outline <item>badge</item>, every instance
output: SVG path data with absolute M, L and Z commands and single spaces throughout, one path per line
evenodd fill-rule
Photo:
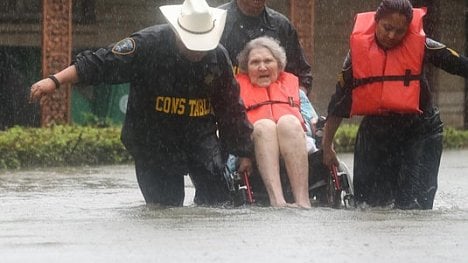
M 207 85 L 211 85 L 214 79 L 214 76 L 211 74 L 207 74 L 204 79 L 204 83 Z
M 127 55 L 132 54 L 135 50 L 135 41 L 131 38 L 125 38 L 113 46 L 112 51 L 114 54 L 123 55 Z

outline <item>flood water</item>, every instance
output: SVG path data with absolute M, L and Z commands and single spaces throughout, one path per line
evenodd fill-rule
M 146 206 L 137 186 L 133 166 L 84 167 L 0 172 L 0 262 L 270 262 L 468 262 L 468 151 L 444 151 L 439 177 L 439 187 L 434 210 L 428 211 L 404 211 L 388 209 L 348 210 L 343 209 L 317 208 L 308 210 L 253 207 L 231 209 L 198 207 L 192 205 L 194 188 L 187 182 L 185 207 L 163 209 Z M 352 167 L 352 155 L 341 155 L 341 159 Z

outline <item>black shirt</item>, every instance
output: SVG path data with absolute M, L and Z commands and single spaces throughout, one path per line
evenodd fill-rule
M 88 51 L 79 54 L 74 61 L 81 82 L 89 84 L 131 82 L 126 116 L 122 134 L 122 140 L 129 151 L 134 152 L 145 145 L 151 145 L 153 149 L 177 147 L 181 145 L 196 143 L 197 139 L 204 134 L 215 134 L 218 129 L 223 148 L 228 152 L 240 156 L 251 156 L 253 147 L 250 138 L 252 128 L 246 119 L 244 107 L 239 97 L 239 87 L 232 74 L 232 66 L 224 48 L 220 46 L 210 52 L 199 62 L 191 62 L 181 56 L 176 45 L 175 36 L 169 25 L 157 25 L 142 30 L 121 41 L 106 48 L 102 48 L 94 52 Z
M 278 40 L 286 52 L 287 60 L 286 71 L 294 74 L 299 77 L 300 85 L 310 91 L 312 87 L 312 77 L 311 68 L 306 59 L 301 46 L 299 42 L 297 32 L 286 17 L 272 9 L 266 7 L 260 16 L 252 17 L 244 15 L 238 8 L 235 0 L 223 5 L 218 8 L 227 10 L 227 14 L 226 25 L 221 39 L 221 43 L 228 51 L 235 69 L 238 65 L 237 60 L 237 56 L 244 47 L 247 42 L 261 36 L 268 36 Z

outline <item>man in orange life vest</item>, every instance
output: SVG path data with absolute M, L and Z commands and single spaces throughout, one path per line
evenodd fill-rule
M 430 88 L 424 74 L 425 66 L 430 63 L 450 73 L 468 78 L 468 59 L 458 54 L 444 45 L 426 37 L 423 30 L 422 19 L 426 11 L 422 9 L 413 9 L 409 0 L 383 0 L 376 12 L 358 14 L 350 40 L 350 51 L 345 60 L 339 82 L 329 104 L 327 121 L 323 139 L 324 163 L 329 166 L 338 162 L 332 145 L 333 139 L 343 117 L 347 118 L 354 115 L 364 115 L 356 140 L 354 161 L 354 186 L 356 201 L 361 206 L 391 206 L 402 209 L 432 209 L 437 186 L 437 179 L 442 147 L 442 135 L 443 125 L 433 101 Z

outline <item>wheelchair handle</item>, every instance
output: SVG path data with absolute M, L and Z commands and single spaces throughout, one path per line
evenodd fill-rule
M 342 189 L 340 179 L 338 173 L 338 169 L 336 165 L 332 165 L 331 172 L 332 178 L 334 185 L 335 190 L 337 191 L 341 191 Z
M 244 172 L 242 176 L 243 181 L 246 188 L 246 200 L 249 204 L 253 204 L 255 201 L 253 196 L 253 192 L 250 183 L 249 176 L 248 172 Z

